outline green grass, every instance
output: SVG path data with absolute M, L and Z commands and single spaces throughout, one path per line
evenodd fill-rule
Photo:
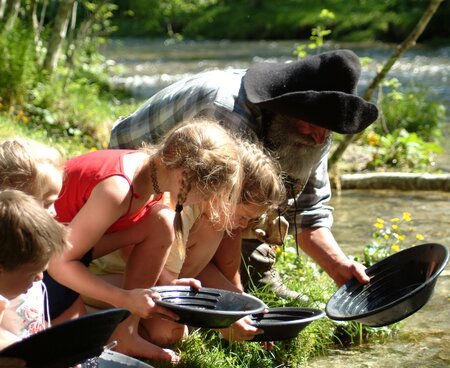
M 242 342 L 234 343 L 223 340 L 216 331 L 204 329 L 196 329 L 191 331 L 188 338 L 172 348 L 180 355 L 182 361 L 176 366 L 181 368 L 188 367 L 222 368 L 237 367 L 265 367 L 269 368 L 282 367 L 299 367 L 306 366 L 313 357 L 326 355 L 329 350 L 339 347 L 347 347 L 367 342 L 382 342 L 398 329 L 398 325 L 378 329 L 366 327 L 356 322 L 335 322 L 327 318 L 314 321 L 310 324 L 294 339 L 275 342 L 272 350 L 265 350 L 259 342 Z M 284 251 L 280 251 L 276 263 L 277 267 L 288 287 L 305 295 L 301 300 L 296 299 L 280 298 L 268 290 L 257 288 L 252 289 L 250 293 L 260 298 L 270 307 L 283 306 L 294 306 L 324 310 L 326 303 L 336 289 L 334 282 L 307 257 L 301 254 L 297 257 L 292 238 L 290 238 Z M 170 367 L 169 364 L 153 361 L 147 361 L 156 368 Z
M 331 349 L 369 342 L 383 341 L 399 328 L 395 325 L 379 329 L 369 328 L 355 322 L 334 322 L 326 317 L 309 324 L 295 339 L 276 342 L 272 351 L 265 350 L 258 342 L 249 342 L 231 343 L 221 339 L 217 332 L 210 330 L 193 329 L 187 339 L 173 348 L 182 357 L 178 367 L 212 367 L 216 368 L 235 367 L 300 367 L 305 365 L 311 358 L 326 354 Z M 307 257 L 301 254 L 297 256 L 293 239 L 289 238 L 284 249 L 279 249 L 276 266 L 288 287 L 301 293 L 304 297 L 300 300 L 296 299 L 280 298 L 266 289 L 253 287 L 249 292 L 263 300 L 269 307 L 286 306 L 297 306 L 324 310 L 326 303 L 336 289 L 334 282 Z M 56 147 L 68 157 L 93 149 L 75 136 L 69 139 L 65 136 L 53 136 L 46 130 L 35 128 L 27 124 L 27 119 L 20 114 L 3 112 L 0 116 L 0 139 L 16 136 L 26 136 Z M 171 366 L 163 363 L 151 361 L 151 364 L 157 368 Z M 131 111 L 134 106 L 124 104 L 123 109 Z

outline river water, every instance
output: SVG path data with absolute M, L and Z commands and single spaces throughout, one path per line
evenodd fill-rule
M 209 69 L 246 68 L 251 62 L 293 60 L 292 52 L 296 45 L 294 41 L 269 42 L 265 41 L 241 42 L 219 41 L 189 42 L 173 42 L 127 39 L 108 43 L 101 52 L 113 63 L 120 65 L 120 72 L 111 80 L 115 84 L 130 88 L 138 99 L 148 98 L 159 90 L 183 77 Z M 432 299 L 422 309 L 402 322 L 400 333 L 382 344 L 371 344 L 353 349 L 338 349 L 328 356 L 315 359 L 307 365 L 314 368 L 343 367 L 349 368 L 364 367 L 450 367 L 450 265 L 439 277 Z M 450 193 L 435 192 L 361 191 L 352 190 L 334 194 L 331 203 L 334 208 L 335 223 L 333 229 L 336 238 L 346 253 L 356 255 L 360 253 L 364 244 L 370 241 L 373 225 L 378 217 L 388 220 L 394 217 L 401 217 L 403 212 L 411 213 L 416 230 L 425 236 L 424 242 L 436 242 L 450 247 Z M 427 87 L 430 97 L 440 101 L 450 110 L 450 47 L 431 49 L 417 46 L 402 57 L 393 67 L 390 76 L 398 78 L 405 87 L 417 88 Z M 379 66 L 387 60 L 394 50 L 388 45 L 353 45 L 341 44 L 329 48 L 350 48 L 360 56 L 369 56 L 373 60 L 363 71 L 360 84 L 361 91 L 367 86 Z M 437 162 L 444 171 L 450 172 L 450 138 L 444 142 L 445 152 Z M 450 137 L 448 130 L 444 133 Z

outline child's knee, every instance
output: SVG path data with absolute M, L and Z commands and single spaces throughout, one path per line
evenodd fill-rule
M 160 320 L 156 323 L 147 323 L 150 321 L 146 319 L 145 324 L 141 323 L 140 328 L 140 332 L 141 336 L 145 338 L 149 341 L 159 346 L 164 347 L 169 347 L 177 343 L 187 337 L 188 331 L 187 326 L 180 324 L 168 321 Z

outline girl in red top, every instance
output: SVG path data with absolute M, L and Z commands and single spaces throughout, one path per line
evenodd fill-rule
M 173 351 L 160 348 L 141 338 L 137 331 L 139 318 L 146 318 L 156 314 L 163 314 L 166 318 L 177 319 L 175 313 L 154 304 L 153 298 L 158 298 L 157 294 L 147 289 L 156 283 L 174 240 L 182 238 L 181 213 L 183 204 L 201 203 L 208 207 L 211 221 L 221 223 L 226 230 L 231 228 L 231 218 L 240 195 L 242 175 L 238 151 L 235 141 L 219 124 L 205 121 L 197 121 L 177 127 L 166 135 L 159 146 L 135 150 L 107 150 L 91 152 L 72 159 L 66 163 L 63 185 L 59 196 L 55 203 L 56 218 L 69 226 L 72 247 L 61 256 L 52 258 L 45 281 L 48 289 L 50 303 L 62 302 L 51 306 L 52 318 L 70 318 L 70 306 L 79 302 L 79 294 L 130 310 L 132 315 L 119 325 L 112 338 L 119 342 L 118 350 L 126 354 L 152 359 L 173 360 L 177 357 Z M 95 275 L 86 267 L 91 260 L 128 246 L 132 249 L 128 259 L 122 288 L 111 285 Z M 175 213 L 160 201 L 163 192 L 169 192 L 178 200 Z M 183 282 L 200 288 L 199 281 L 190 279 Z

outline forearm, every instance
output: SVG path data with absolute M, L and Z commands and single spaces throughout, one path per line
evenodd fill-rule
M 236 292 L 241 292 L 243 291 L 242 287 L 240 288 L 230 280 L 219 270 L 215 264 L 210 263 L 199 273 L 198 278 L 201 282 L 203 286 L 208 287 L 223 289 Z
M 329 228 L 318 228 L 302 229 L 298 236 L 299 243 L 304 251 L 319 264 L 336 283 L 337 285 L 341 285 L 348 281 L 354 277 L 361 283 L 365 283 L 369 282 L 369 278 L 365 272 L 365 267 L 361 264 L 349 259 L 344 253 L 334 238 Z
M 57 281 L 67 287 L 81 294 L 107 303 L 117 307 L 122 307 L 125 299 L 125 290 L 111 284 L 103 280 L 94 274 L 79 261 L 55 262 L 52 261 L 49 266 L 48 271 L 51 276 Z
M 178 274 L 175 273 L 167 270 L 167 269 L 164 268 L 161 273 L 158 279 L 157 284 L 158 285 L 170 285 L 172 284 L 174 280 L 178 279 Z
M 17 342 L 21 340 L 20 337 L 14 334 L 9 331 L 2 328 L 0 328 L 0 350 L 1 350 L 12 344 Z
M 309 228 L 303 229 L 298 235 L 299 244 L 306 254 L 310 256 L 319 266 L 323 268 L 326 273 L 338 283 L 342 283 L 339 279 L 338 272 L 336 268 L 336 264 L 345 263 L 348 259 L 336 241 L 330 230 L 327 228 L 322 227 L 320 228 Z
M 212 264 L 213 263 L 221 274 L 238 289 L 243 290 L 240 275 L 241 251 L 241 244 L 242 242 L 240 230 L 236 230 L 236 232 L 231 236 L 225 234 L 213 258 Z

